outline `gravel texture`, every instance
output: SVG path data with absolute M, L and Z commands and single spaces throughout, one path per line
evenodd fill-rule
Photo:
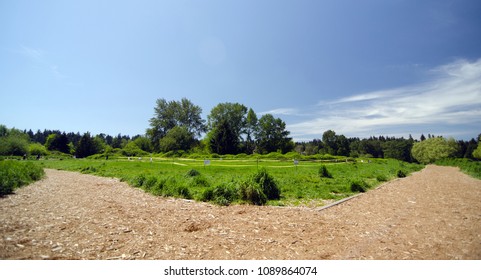
M 156 197 L 114 179 L 47 169 L 45 179 L 17 190 L 16 194 L 0 198 L 0 259 L 437 259 L 481 259 L 481 182 L 462 173 L 456 168 L 431 165 L 409 177 L 388 182 L 376 189 L 329 208 L 295 208 L 241 205 L 225 207 L 179 199 Z

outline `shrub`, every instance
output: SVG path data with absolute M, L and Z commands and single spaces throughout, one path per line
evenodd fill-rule
M 406 172 L 402 170 L 398 170 L 397 172 L 397 176 L 398 178 L 402 178 L 406 177 Z
M 201 200 L 206 201 L 212 201 L 217 204 L 225 206 L 229 205 L 234 201 L 238 199 L 238 191 L 236 187 L 231 183 L 223 183 L 223 184 L 213 187 L 206 189 L 202 194 Z
M 133 179 L 129 182 L 135 187 L 142 187 L 146 179 L 146 175 L 144 174 L 139 174 L 132 178 Z
M 241 199 L 255 205 L 262 205 L 266 204 L 268 199 L 266 195 L 263 191 L 261 187 L 250 180 L 246 180 L 248 181 L 245 181 L 240 184 L 239 193 Z
M 361 180 L 352 180 L 350 183 L 350 188 L 352 192 L 366 192 L 369 187 L 369 186 L 365 181 Z
M 280 199 L 280 190 L 277 185 L 273 177 L 269 174 L 265 168 L 261 168 L 258 172 L 253 175 L 251 179 L 254 184 L 258 185 L 264 194 L 266 195 L 267 199 Z
M 199 176 L 200 174 L 200 172 L 194 169 L 192 169 L 190 170 L 186 173 L 187 178 L 188 177 L 192 177 Z
M 80 171 L 81 173 L 86 174 L 94 173 L 98 171 L 96 167 L 92 166 L 86 166 L 88 167 L 84 167 L 80 169 Z
M 6 195 L 12 193 L 15 189 L 33 182 L 40 179 L 44 176 L 44 172 L 42 168 L 30 162 L 25 163 L 21 162 L 5 161 L 0 161 L 0 196 Z
M 48 154 L 48 152 L 46 148 L 42 145 L 38 143 L 33 143 L 29 145 L 29 151 L 30 155 L 39 155 L 44 156 Z
M 332 176 L 325 165 L 322 165 L 319 169 L 318 173 L 320 178 L 332 178 Z
M 155 176 L 149 176 L 144 179 L 142 187 L 146 190 L 149 191 L 157 184 L 158 178 Z
M 388 181 L 388 178 L 384 175 L 377 175 L 377 176 L 376 178 L 378 182 L 384 182 Z
M 209 183 L 207 179 L 202 176 L 196 176 L 192 178 L 192 186 L 199 187 L 209 187 L 210 184 Z

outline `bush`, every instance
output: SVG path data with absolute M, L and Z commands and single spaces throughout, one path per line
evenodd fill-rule
M 265 168 L 261 168 L 257 173 L 253 175 L 251 179 L 254 184 L 258 185 L 264 194 L 266 195 L 267 199 L 280 199 L 280 190 L 277 185 L 273 177 L 269 174 Z
M 29 145 L 29 154 L 32 155 L 37 155 L 44 156 L 48 154 L 48 152 L 46 148 L 42 145 L 38 143 L 33 143 Z
M 202 194 L 201 201 L 212 201 L 217 204 L 225 206 L 229 205 L 234 201 L 238 199 L 238 191 L 236 187 L 231 183 L 225 183 L 218 186 L 206 189 Z
M 135 187 L 142 187 L 146 179 L 146 175 L 144 174 L 139 174 L 132 178 L 133 179 L 129 182 Z
M 192 169 L 190 170 L 186 173 L 187 178 L 188 177 L 192 177 L 199 176 L 200 174 L 200 172 L 194 169 Z
M 163 194 L 163 190 L 167 180 L 163 178 L 159 178 L 155 181 L 157 182 L 151 187 L 150 187 L 148 191 L 152 194 L 156 196 L 162 196 Z
M 406 177 L 406 172 L 402 170 L 398 170 L 397 172 L 397 176 L 398 178 L 402 178 Z
M 388 181 L 388 178 L 384 175 L 377 175 L 377 176 L 376 178 L 378 182 L 384 182 Z
M 361 180 L 352 180 L 350 183 L 350 188 L 352 192 L 362 192 L 362 193 L 367 191 L 367 190 L 370 186 L 365 181 Z
M 325 165 L 322 165 L 319 169 L 318 173 L 320 178 L 332 178 L 332 176 Z
M 145 180 L 141 183 L 143 183 L 142 187 L 146 190 L 149 191 L 157 184 L 158 178 L 155 176 L 149 176 L 145 178 Z
M 30 162 L 25 163 L 21 162 L 7 161 L 0 161 L 0 196 L 6 195 L 12 193 L 16 189 L 20 187 L 41 179 L 44 176 L 44 172 L 42 168 Z
M 242 182 L 240 185 L 239 191 L 239 195 L 241 199 L 255 205 L 263 205 L 267 203 L 267 197 L 260 186 L 250 180 L 249 180 Z
M 209 187 L 210 184 L 209 183 L 207 179 L 202 176 L 196 176 L 192 178 L 192 186 L 199 187 Z

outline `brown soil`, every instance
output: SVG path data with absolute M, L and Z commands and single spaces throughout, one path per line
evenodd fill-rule
M 476 180 L 451 167 L 429 166 L 409 177 L 389 182 L 379 188 L 327 209 L 264 207 L 241 205 L 224 207 L 184 200 L 154 197 L 117 180 L 54 170 L 46 170 L 46 179 L 20 189 L 15 194 L 0 199 L 0 259 L 7 259 L 481 259 L 481 180 Z

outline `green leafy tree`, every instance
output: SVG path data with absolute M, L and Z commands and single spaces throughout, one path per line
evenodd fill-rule
M 323 133 L 322 140 L 327 153 L 331 155 L 337 155 L 338 147 L 337 135 L 336 134 L 333 130 L 328 130 Z
M 453 156 L 457 151 L 457 146 L 456 142 L 452 139 L 448 140 L 442 137 L 432 137 L 420 142 L 414 143 L 412 150 L 412 156 L 419 162 L 426 164 L 432 163 L 439 159 L 448 158 Z
M 55 134 L 55 133 L 49 135 L 46 140 L 45 146 L 48 150 L 53 151 L 59 151 L 63 153 L 69 153 L 70 151 L 69 145 L 68 147 L 69 142 L 68 138 L 65 133 L 61 134 Z
M 94 142 L 94 138 L 92 138 L 89 132 L 86 132 L 81 138 L 78 143 L 76 147 L 75 152 L 76 157 L 81 158 L 88 157 L 88 156 L 96 154 L 98 152 L 96 143 Z
M 383 150 L 384 158 L 391 158 L 400 160 L 408 162 L 412 161 L 411 155 L 411 151 L 413 144 L 413 142 L 409 140 L 401 139 L 395 139 L 397 140 L 392 140 L 381 143 L 382 148 Z
M 286 130 L 286 124 L 279 118 L 274 118 L 272 114 L 267 114 L 262 116 L 259 120 L 258 124 L 258 128 L 255 134 L 257 139 L 257 147 L 260 153 L 267 153 L 279 151 L 286 153 L 290 151 L 294 148 L 294 144 L 288 136 L 290 132 Z
M 480 139 L 479 139 L 477 148 L 474 150 L 472 154 L 474 158 L 479 159 L 481 159 L 481 136 Z
M 142 136 L 136 138 L 133 141 L 140 149 L 146 152 L 153 152 L 153 149 L 151 141 L 146 137 Z
M 127 143 L 122 150 L 122 154 L 126 156 L 142 156 L 147 154 L 147 153 L 139 148 L 134 141 L 131 141 Z
M 13 155 L 18 156 L 22 156 L 28 153 L 29 138 L 28 135 L 17 129 L 13 128 L 9 129 L 2 125 L 0 128 L 0 155 L 6 155 L 8 156 Z
M 241 136 L 244 132 L 246 128 L 246 121 L 247 107 L 241 104 L 237 103 L 220 103 L 212 109 L 208 117 L 208 127 L 210 131 L 217 127 L 222 123 L 220 122 L 226 122 L 236 137 L 237 141 L 241 141 Z
M 255 113 L 252 108 L 250 108 L 247 114 L 246 120 L 245 133 L 246 134 L 245 149 L 247 154 L 252 154 L 255 149 L 255 141 L 254 136 L 257 130 L 258 123 L 258 119 L 256 114 Z
M 44 145 L 42 145 L 39 143 L 33 143 L 29 145 L 29 154 L 32 155 L 37 155 L 44 156 L 48 154 L 48 152 Z
M 159 142 L 160 147 L 160 151 L 164 152 L 184 150 L 185 151 L 191 149 L 195 142 L 194 135 L 185 127 L 181 127 L 177 126 L 168 131 L 166 136 L 162 138 Z
M 190 100 L 184 98 L 180 101 L 167 101 L 164 99 L 158 99 L 156 102 L 156 106 L 154 109 L 154 117 L 150 119 L 150 127 L 147 131 L 147 136 L 151 139 L 154 146 L 158 149 L 160 139 L 166 136 L 169 131 L 175 127 L 185 127 L 189 133 L 196 136 L 199 136 L 206 131 L 205 121 L 201 117 L 202 109 L 198 106 L 194 105 Z
M 208 136 L 209 142 L 209 146 L 211 151 L 218 154 L 235 154 L 238 152 L 239 144 L 240 144 L 238 136 L 227 120 L 221 120 L 217 123 L 216 127 L 211 130 Z

